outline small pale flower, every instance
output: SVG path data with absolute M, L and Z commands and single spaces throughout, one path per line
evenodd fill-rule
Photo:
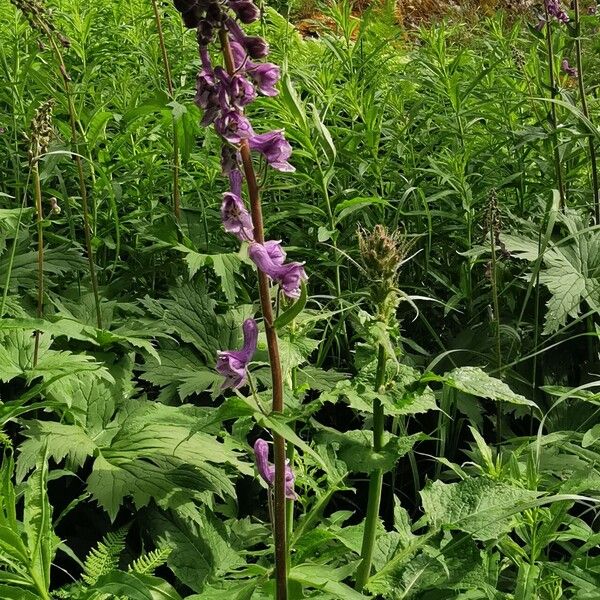
M 578 76 L 578 69 L 575 67 L 571 66 L 567 58 L 564 58 L 561 63 L 561 67 L 563 71 L 564 72 L 569 76 L 575 78 L 579 77 Z

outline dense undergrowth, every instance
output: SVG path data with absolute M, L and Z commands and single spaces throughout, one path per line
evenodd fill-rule
M 538 6 L 517 20 L 502 13 L 475 23 L 442 22 L 405 35 L 390 3 L 355 16 L 347 3 L 320 7 L 328 26 L 306 40 L 271 6 L 249 28 L 270 41 L 272 61 L 282 66 L 278 96 L 260 97 L 246 110 L 258 132 L 283 129 L 293 148 L 293 173 L 274 170 L 255 159 L 268 239 L 282 240 L 292 260 L 303 262 L 309 279 L 297 302 L 275 297 L 285 406 L 282 414 L 270 411 L 272 381 L 264 332 L 250 367 L 252 385 L 224 391 L 215 365 L 218 351 L 241 347 L 241 323 L 259 312 L 256 277 L 247 250 L 221 227 L 222 179 L 219 135 L 199 124 L 203 114 L 194 102 L 198 56 L 196 41 L 171 3 L 147 0 L 53 1 L 47 14 L 38 2 L 0 3 L 0 290 L 0 412 L 3 453 L 0 501 L 0 598 L 256 599 L 275 597 L 271 490 L 258 477 L 252 448 L 256 439 L 285 438 L 297 499 L 287 501 L 288 598 L 595 600 L 600 589 L 597 508 L 600 486 L 599 352 L 600 242 L 595 154 L 600 143 L 600 20 L 589 1 L 564 24 Z M 377 472 L 383 480 L 380 510 L 368 517 Z M 365 568 L 365 541 L 371 526 L 374 542 Z

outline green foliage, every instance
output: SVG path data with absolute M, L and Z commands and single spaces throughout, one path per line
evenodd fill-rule
M 546 35 L 530 26 L 534 13 L 512 20 L 500 14 L 465 25 L 452 19 L 409 31 L 399 28 L 391 1 L 364 11 L 364 3 L 268 3 L 251 33 L 266 36 L 282 73 L 278 96 L 258 99 L 248 110 L 257 131 L 283 128 L 293 147 L 294 174 L 258 167 L 267 239 L 283 239 L 292 259 L 304 262 L 309 278 L 296 303 L 277 299 L 275 316 L 285 387 L 285 413 L 270 415 L 271 377 L 263 325 L 250 371 L 252 386 L 224 392 L 214 367 L 218 351 L 241 348 L 241 322 L 259 314 L 256 278 L 246 249 L 222 231 L 219 209 L 226 182 L 221 176 L 218 138 L 200 125 L 194 86 L 198 63 L 195 35 L 186 32 L 172 3 L 158 3 L 175 92 L 169 94 L 152 5 L 142 0 L 50 1 L 50 19 L 72 44 L 59 50 L 70 78 L 68 98 L 53 45 L 10 2 L 0 5 L 0 157 L 0 444 L 5 448 L 0 473 L 0 599 L 267 600 L 275 597 L 270 495 L 253 467 L 251 444 L 269 430 L 285 438 L 297 499 L 290 507 L 290 598 L 593 600 L 600 589 L 596 511 L 600 490 L 599 350 L 600 248 L 588 141 L 598 142 L 598 20 L 584 15 L 581 32 L 552 23 L 555 89 L 549 90 Z M 407 254 L 399 268 L 393 317 L 385 324 L 371 299 L 377 276 L 363 268 L 355 231 L 378 224 L 397 230 Z M 52 143 L 39 162 L 43 207 L 43 311 L 37 311 L 38 257 L 28 147 L 34 108 L 51 97 L 55 103 Z M 383 472 L 382 508 L 375 514 L 372 566 L 362 593 L 354 590 L 366 527 L 366 475 Z M 69 116 L 70 99 L 84 168 L 102 327 L 98 327 L 84 233 L 82 200 Z M 178 144 L 181 219 L 172 212 L 174 139 Z M 579 82 L 559 70 L 563 56 L 574 64 L 577 39 L 584 47 Z M 315 35 L 302 35 L 288 17 L 314 15 Z M 373 450 L 373 430 L 382 408 L 385 429 L 380 450 Z M 588 117 L 581 110 L 580 80 L 588 89 Z M 378 385 L 378 348 L 385 349 L 382 384 Z M 556 158 L 565 187 L 564 202 L 558 189 Z

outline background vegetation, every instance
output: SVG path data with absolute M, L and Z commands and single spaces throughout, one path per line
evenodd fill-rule
M 283 74 L 278 97 L 256 101 L 250 115 L 264 130 L 283 127 L 294 148 L 295 174 L 260 171 L 267 233 L 284 241 L 294 259 L 304 261 L 310 277 L 308 307 L 281 333 L 282 359 L 289 387 L 282 419 L 261 411 L 270 386 L 263 339 L 253 365 L 259 403 L 241 393 L 222 395 L 214 364 L 217 350 L 239 346 L 239 322 L 251 313 L 256 283 L 249 259 L 221 229 L 219 209 L 225 183 L 220 174 L 218 137 L 199 125 L 201 114 L 194 101 L 198 48 L 169 1 L 158 6 L 174 86 L 168 84 L 151 0 L 52 1 L 44 18 L 71 42 L 67 49 L 7 1 L 0 4 L 0 289 L 0 417 L 3 454 L 0 502 L 0 598 L 256 599 L 273 597 L 271 541 L 265 491 L 255 475 L 250 444 L 266 426 L 287 438 L 299 496 L 291 541 L 290 598 L 595 599 L 600 587 L 596 509 L 600 485 L 599 352 L 600 242 L 590 149 L 600 141 L 600 19 L 582 3 L 581 31 L 554 23 L 550 32 L 536 28 L 542 7 L 522 5 L 514 12 L 452 12 L 453 18 L 407 30 L 397 19 L 403 6 L 267 5 L 256 30 L 266 37 Z M 361 265 L 356 230 L 381 224 L 401 230 L 407 253 L 398 278 L 403 297 L 390 343 L 395 362 L 384 398 L 388 432 L 382 452 L 370 449 L 375 348 L 383 338 L 368 325 L 370 278 Z M 365 516 L 366 477 L 374 468 L 386 471 L 373 572 L 362 595 L 352 589 Z M 564 58 L 576 65 L 578 38 L 584 47 L 577 79 L 560 68 Z M 312 18 L 305 38 L 287 19 Z M 177 188 L 181 199 L 181 217 L 174 215 Z

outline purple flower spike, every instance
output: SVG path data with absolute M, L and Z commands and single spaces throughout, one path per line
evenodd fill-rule
M 262 272 L 266 274 L 274 281 L 280 284 L 282 290 L 285 296 L 289 298 L 296 299 L 300 297 L 302 282 L 308 279 L 302 264 L 297 262 L 293 262 L 285 264 L 279 264 L 275 262 L 268 249 L 265 245 L 254 243 L 250 245 L 248 252 L 250 258 Z
M 256 97 L 256 92 L 251 82 L 246 79 L 243 75 L 237 73 L 230 76 L 222 67 L 217 67 L 214 72 L 221 84 L 219 90 L 219 101 L 223 110 L 230 108 L 240 108 L 252 102 Z
M 266 133 L 252 136 L 249 140 L 249 145 L 251 150 L 256 150 L 264 155 L 269 165 L 277 170 L 285 172 L 292 172 L 296 170 L 288 161 L 292 152 L 292 147 L 284 137 L 282 129 Z
M 222 113 L 219 117 L 215 119 L 215 127 L 218 133 L 222 136 L 229 142 L 234 144 L 238 144 L 244 139 L 250 138 L 254 133 L 250 123 L 245 116 L 234 110 L 230 110 Z
M 249 24 L 256 21 L 260 18 L 260 11 L 252 0 L 229 0 L 228 3 L 229 7 L 233 10 L 240 21 L 245 24 Z
M 571 66 L 567 58 L 563 58 L 561 65 L 562 70 L 569 76 L 575 78 L 579 77 L 578 76 L 578 69 L 575 67 Z
M 255 441 L 254 448 L 255 460 L 259 474 L 265 483 L 270 487 L 274 486 L 275 476 L 275 466 L 268 461 L 269 449 L 268 443 L 260 438 Z M 292 500 L 298 499 L 294 489 L 294 485 L 295 477 L 288 461 L 286 461 L 285 472 L 285 498 Z
M 256 351 L 258 335 L 258 327 L 255 319 L 247 319 L 243 324 L 244 344 L 241 350 L 227 351 L 218 352 L 218 357 L 216 365 L 216 370 L 226 378 L 221 389 L 241 387 L 247 381 L 247 366 Z

